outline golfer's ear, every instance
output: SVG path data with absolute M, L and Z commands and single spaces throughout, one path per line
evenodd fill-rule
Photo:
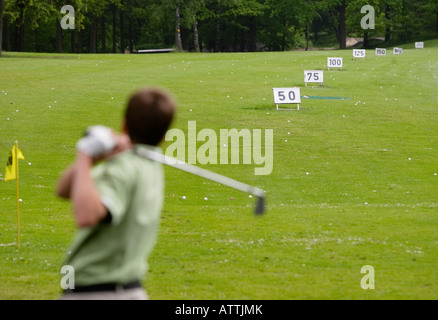
M 125 119 L 122 124 L 122 132 L 126 134 L 129 134 L 128 129 L 127 123 Z

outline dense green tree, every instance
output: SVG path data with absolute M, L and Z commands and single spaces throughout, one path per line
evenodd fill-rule
M 0 57 L 2 54 L 2 46 L 3 40 L 2 42 L 3 36 L 3 18 L 4 4 L 4 0 L 0 0 Z
M 435 35 L 438 35 L 438 0 L 427 0 L 423 2 L 421 7 L 422 11 L 428 13 L 433 17 L 434 17 L 435 21 L 433 22 L 431 18 L 431 24 L 432 28 L 434 25 L 435 29 Z M 427 24 L 428 19 L 424 20 Z
M 309 48 L 310 35 L 311 31 L 311 27 L 316 19 L 320 18 L 318 11 L 323 10 L 325 6 L 324 7 L 323 1 L 317 0 L 301 0 L 296 2 L 298 4 L 298 8 L 296 11 L 297 20 L 297 24 L 304 33 L 305 34 L 306 44 L 305 49 L 308 50 Z
M 346 23 L 347 29 L 349 34 L 355 37 L 364 37 L 363 46 L 367 49 L 370 45 L 370 39 L 384 33 L 384 27 L 383 16 L 380 11 L 379 0 L 370 0 L 366 1 L 360 0 L 352 0 L 349 5 L 347 9 L 347 18 Z M 370 23 L 367 18 L 372 13 L 368 11 L 362 12 L 362 7 L 365 5 L 369 5 L 373 7 L 374 19 L 374 29 L 363 29 L 362 24 L 362 20 L 366 19 L 365 23 Z
M 75 8 L 75 30 L 63 30 L 60 26 L 61 15 L 60 8 L 67 3 L 61 0 L 0 0 L 0 50 L 13 51 L 88 52 L 132 52 L 138 49 L 159 48 L 172 46 L 181 51 L 236 51 L 287 50 L 299 47 L 309 49 L 313 42 L 331 46 L 337 41 L 339 48 L 346 48 L 346 37 L 363 37 L 365 47 L 374 45 L 371 40 L 375 37 L 384 37 L 389 43 L 438 36 L 438 0 L 161 0 L 69 0 L 68 4 Z M 375 29 L 362 29 L 360 24 L 364 14 L 360 12 L 364 4 L 372 5 L 375 10 Z

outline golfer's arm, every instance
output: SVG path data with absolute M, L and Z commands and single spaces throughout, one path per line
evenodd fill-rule
M 90 172 L 93 165 L 93 159 L 87 155 L 79 152 L 71 179 L 71 188 L 70 197 L 77 223 L 81 227 L 93 226 L 97 224 L 107 216 L 108 212 L 103 204 L 99 193 L 95 185 Z
M 75 166 L 70 166 L 62 175 L 58 182 L 56 190 L 56 194 L 61 198 L 70 199 L 71 192 L 71 188 L 73 176 L 74 174 Z

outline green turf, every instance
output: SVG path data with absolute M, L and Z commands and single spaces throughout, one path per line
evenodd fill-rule
M 54 189 L 61 172 L 74 159 L 76 142 L 87 125 L 103 124 L 118 130 L 125 102 L 131 92 L 141 86 L 152 85 L 168 88 L 178 100 L 179 112 L 173 127 L 187 132 L 188 121 L 196 121 L 198 129 L 270 129 L 274 129 L 274 168 L 269 176 L 254 176 L 255 165 L 208 165 L 203 167 L 267 190 L 267 214 L 261 217 L 253 217 L 254 198 L 226 187 L 166 167 L 166 197 L 159 237 L 150 260 L 150 270 L 144 283 L 151 299 L 438 299 L 438 211 L 437 207 L 438 163 L 438 94 L 438 41 L 428 41 L 424 50 L 415 50 L 413 44 L 405 45 L 403 55 L 379 57 L 369 50 L 365 61 L 353 61 L 351 51 L 333 51 L 253 53 L 128 55 L 69 55 L 6 53 L 0 60 L 0 156 L 5 162 L 16 139 L 26 159 L 20 162 L 20 201 L 21 249 L 9 244 L 16 242 L 15 181 L 0 181 L 0 281 L 0 299 L 58 299 L 60 292 L 61 266 L 75 231 L 69 203 L 55 198 Z M 344 97 L 351 100 L 303 99 L 300 111 L 276 111 L 271 88 L 301 86 L 301 96 Z M 303 70 L 326 69 L 324 86 L 304 87 Z M 361 268 L 369 264 L 375 268 L 375 290 L 363 290 Z M 343 71 L 326 71 L 327 56 L 345 57 Z

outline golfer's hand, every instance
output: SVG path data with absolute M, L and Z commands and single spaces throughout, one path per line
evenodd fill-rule
M 113 132 L 112 131 L 114 142 L 115 140 L 115 146 L 112 151 L 108 153 L 101 156 L 95 157 L 93 159 L 93 163 L 96 163 L 111 157 L 119 153 L 132 149 L 132 143 L 128 135 L 123 133 L 121 134 Z
M 111 129 L 103 126 L 92 126 L 87 129 L 85 136 L 78 141 L 77 146 L 77 150 L 95 159 L 102 157 L 112 152 L 116 146 L 117 142 Z
M 132 144 L 130 139 L 128 135 L 123 133 L 122 134 L 114 133 L 113 131 L 113 138 L 115 142 L 115 146 L 112 151 L 108 154 L 103 157 L 105 158 L 110 157 L 119 153 L 132 149 Z

